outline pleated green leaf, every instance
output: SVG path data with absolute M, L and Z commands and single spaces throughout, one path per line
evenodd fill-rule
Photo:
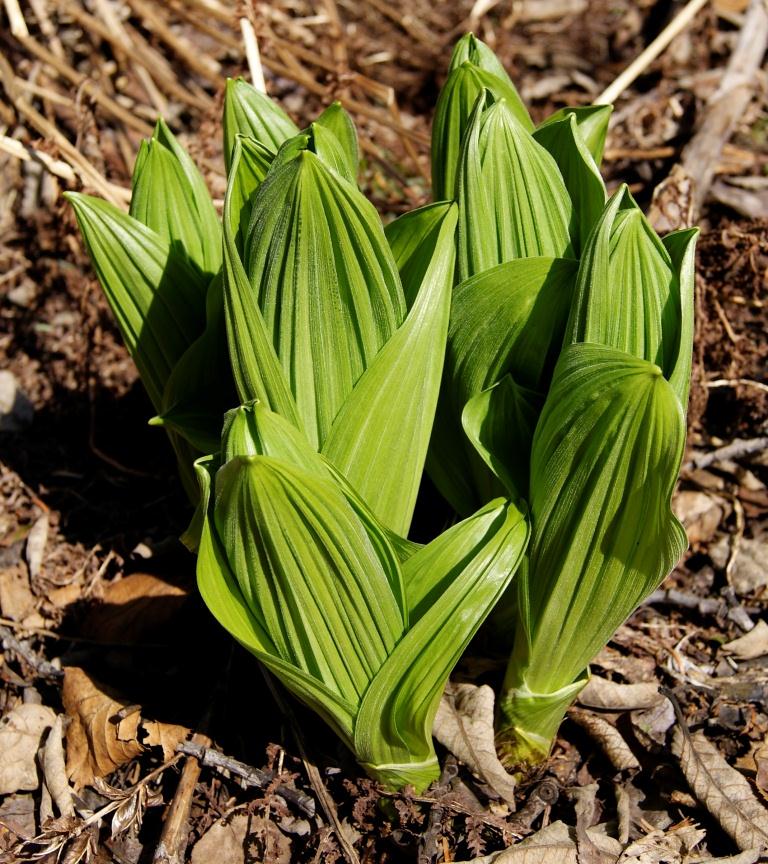
M 217 472 L 213 517 L 217 533 L 248 608 L 268 634 L 280 658 L 318 680 L 345 701 L 356 704 L 404 631 L 403 614 L 395 602 L 385 568 L 399 566 L 391 549 L 384 560 L 378 556 L 384 545 L 374 547 L 359 520 L 336 484 L 281 461 L 263 457 L 236 457 Z
M 462 143 L 474 105 L 481 92 L 485 89 L 497 100 L 504 99 L 510 111 L 526 131 L 533 131 L 533 123 L 513 84 L 492 51 L 471 33 L 457 42 L 450 64 L 448 78 L 439 95 L 432 127 L 432 176 L 433 196 L 437 201 L 453 198 L 458 162 L 462 147 Z
M 463 280 L 499 264 L 518 258 L 539 256 L 573 257 L 570 231 L 577 225 L 572 203 L 555 160 L 530 134 L 509 109 L 505 101 L 498 101 L 486 107 L 488 94 L 485 90 L 478 98 L 470 120 L 461 154 L 456 186 L 456 197 L 460 210 L 458 246 L 458 277 Z
M 608 345 L 659 365 L 666 377 L 670 376 L 679 352 L 682 327 L 690 327 L 683 320 L 679 277 L 669 253 L 624 185 L 611 198 L 582 257 L 572 311 L 568 326 L 571 341 Z M 685 318 L 692 311 L 688 307 Z
M 475 486 L 481 499 L 488 500 L 501 494 L 510 495 L 515 499 L 528 498 L 530 456 L 534 433 L 543 402 L 541 395 L 516 384 L 512 375 L 507 374 L 497 383 L 468 400 L 461 415 L 462 426 L 469 440 L 491 473 L 474 469 Z
M 340 150 L 343 155 L 345 164 L 340 173 L 354 183 L 357 177 L 360 159 L 359 147 L 357 133 L 353 121 L 340 102 L 336 101 L 326 108 L 316 119 L 314 125 L 327 129 L 334 135 L 340 146 Z
M 405 781 L 422 788 L 440 774 L 432 743 L 431 730 L 436 710 L 449 674 L 465 648 L 510 581 L 527 546 L 528 526 L 524 515 L 509 502 L 496 500 L 468 519 L 451 528 L 410 558 L 403 568 L 411 613 L 409 629 L 394 649 L 364 696 L 355 727 L 355 747 L 358 758 L 370 773 L 389 785 L 402 786 Z
M 325 480 L 334 480 L 364 525 L 370 527 L 368 533 L 371 541 L 375 546 L 382 534 L 401 562 L 406 560 L 420 548 L 420 544 L 411 542 L 382 525 L 347 479 L 325 458 L 312 447 L 305 435 L 284 419 L 257 401 L 240 406 L 228 412 L 225 418 L 221 441 L 222 458 L 225 462 L 237 456 L 249 456 L 262 455 L 288 462 Z M 405 609 L 404 592 L 399 570 L 390 570 L 387 574 L 396 580 L 391 583 L 391 589 L 401 609 Z
M 303 428 L 313 445 L 323 445 L 337 414 L 357 381 L 404 319 L 405 305 L 398 273 L 375 210 L 358 189 L 341 178 L 314 153 L 305 149 L 285 164 L 274 164 L 255 199 L 246 244 L 246 258 L 251 290 L 294 397 Z
M 276 152 L 283 142 L 298 133 L 298 128 L 278 104 L 241 78 L 227 80 L 225 94 L 223 126 L 224 142 L 224 154 L 228 175 L 231 167 L 236 136 L 240 134 L 254 139 L 272 152 Z
M 530 506 L 533 532 L 526 575 L 518 583 L 519 624 L 506 682 L 508 711 L 523 731 L 537 731 L 527 724 L 537 713 L 535 693 L 545 697 L 570 687 L 618 627 L 672 569 L 688 544 L 684 530 L 671 511 L 670 502 L 685 444 L 686 425 L 680 401 L 657 365 L 602 345 L 576 344 L 563 350 L 535 436 L 532 455 Z M 524 692 L 524 702 L 515 705 L 515 689 Z
M 197 561 L 197 582 L 202 598 L 216 619 L 241 645 L 250 651 L 308 705 L 327 721 L 342 739 L 351 747 L 357 706 L 341 697 L 323 682 L 299 669 L 279 656 L 277 649 L 263 625 L 260 616 L 253 614 L 229 565 L 226 552 L 209 518 L 208 513 L 215 462 L 210 457 L 196 462 L 197 474 L 201 489 L 201 512 L 203 516 Z
M 130 215 L 172 243 L 177 243 L 197 267 L 210 278 L 220 270 L 222 261 L 221 238 L 221 226 L 203 177 L 192 160 L 163 121 L 159 119 L 151 139 L 142 142 L 133 177 Z
M 233 236 L 237 251 L 242 258 L 245 238 L 255 195 L 266 176 L 275 157 L 274 153 L 252 138 L 236 135 L 232 157 L 232 164 L 236 166 L 236 171 L 230 170 L 228 185 L 229 202 L 228 211 L 230 222 L 228 227 Z
M 412 307 L 434 254 L 435 247 L 444 221 L 453 210 L 451 202 L 436 202 L 403 214 L 385 226 L 385 234 L 400 274 L 407 307 Z
M 275 159 L 275 168 L 290 163 L 303 152 L 307 151 L 315 154 L 322 163 L 339 177 L 355 185 L 357 172 L 356 167 L 352 168 L 349 154 L 331 129 L 324 126 L 318 122 L 313 122 L 308 128 L 286 142 L 280 149 Z
M 404 536 L 408 534 L 428 447 L 441 380 L 451 302 L 451 291 L 455 259 L 454 237 L 457 218 L 455 205 L 443 219 L 432 257 L 417 298 L 404 324 L 389 340 L 357 383 L 338 414 L 322 451 L 350 482 L 386 526 Z
M 451 393 L 455 409 L 459 414 L 469 399 L 494 384 L 509 372 L 519 385 L 540 393 L 546 393 L 549 376 L 560 351 L 579 263 L 570 259 L 538 257 L 514 260 L 495 267 L 461 283 L 454 291 L 446 364 L 451 383 Z
M 594 105 L 590 106 L 568 107 L 557 110 L 539 125 L 537 132 L 550 124 L 557 123 L 569 117 L 575 117 L 581 137 L 586 145 L 598 169 L 601 166 L 610 117 L 613 109 L 608 105 Z
M 249 282 L 236 244 L 235 209 L 242 206 L 242 188 L 240 181 L 234 180 L 229 184 L 225 198 L 223 215 L 224 231 L 224 304 L 230 360 L 234 379 L 240 402 L 258 399 L 301 429 L 301 423 L 294 399 L 257 301 L 257 295 Z M 239 176 L 239 163 L 243 156 L 242 139 L 236 142 L 230 174 L 231 179 Z
M 595 224 L 603 212 L 606 196 L 605 187 L 598 168 L 583 138 L 575 115 L 570 114 L 557 121 L 550 121 L 536 130 L 533 136 L 555 159 L 570 197 L 576 217 L 577 231 L 571 230 L 571 236 L 577 253 L 584 247 Z
M 669 371 L 668 378 L 684 409 L 688 408 L 694 329 L 695 246 L 699 231 L 698 227 L 674 232 L 666 236 L 662 242 L 670 256 L 680 290 L 680 335 L 676 352 L 670 356 Z
M 201 453 L 208 454 L 219 451 L 223 414 L 237 402 L 227 346 L 222 277 L 220 273 L 209 286 L 206 304 L 206 327 L 204 332 L 192 343 L 173 368 L 163 391 L 163 412 L 149 423 L 174 429 Z
M 542 398 L 547 389 L 550 375 L 561 346 L 578 265 L 570 259 L 531 258 L 515 260 L 488 270 L 462 283 L 454 290 L 445 369 L 427 465 L 430 476 L 440 492 L 459 514 L 468 515 L 488 500 L 488 496 L 499 491 L 491 474 L 469 444 L 462 422 L 462 414 L 468 402 L 510 374 L 519 392 L 532 391 Z M 522 458 L 521 441 L 528 439 L 526 432 L 509 447 Z M 507 466 L 507 471 L 528 473 L 521 465 L 517 467 Z
M 469 63 L 487 72 L 492 73 L 511 86 L 512 82 L 502 64 L 491 48 L 471 32 L 466 34 L 457 41 L 453 49 L 449 63 L 448 72 L 450 73 L 459 68 L 465 63 Z
M 77 193 L 66 193 L 66 197 L 73 207 L 92 263 L 119 327 L 124 341 L 139 371 L 142 381 L 157 412 L 163 410 L 163 393 L 170 374 L 184 353 L 202 332 L 205 324 L 206 281 L 202 275 L 188 263 L 186 255 L 158 234 L 107 202 L 90 196 Z

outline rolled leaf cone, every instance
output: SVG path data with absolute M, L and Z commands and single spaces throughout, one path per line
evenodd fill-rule
M 401 283 L 377 213 L 360 191 L 332 169 L 312 150 L 314 139 L 302 134 L 295 156 L 284 155 L 281 150 L 254 200 L 245 245 L 245 264 L 249 285 L 228 281 L 227 299 L 250 305 L 256 304 L 295 401 L 301 424 L 313 445 L 322 446 L 343 403 L 364 371 L 404 319 L 405 307 Z M 263 398 L 259 392 L 241 393 L 242 399 Z M 291 140 L 284 147 L 290 155 L 296 144 Z M 250 298 L 234 298 L 235 291 L 248 293 Z M 235 338 L 234 321 L 229 322 L 231 335 Z
M 253 139 L 274 153 L 285 141 L 298 133 L 298 128 L 279 105 L 268 96 L 255 88 L 242 78 L 227 79 L 225 92 L 223 126 L 224 154 L 227 172 L 231 169 L 232 156 L 237 135 L 242 135 Z
M 181 249 L 195 266 L 210 279 L 220 271 L 222 262 L 221 225 L 203 177 L 192 160 L 161 118 L 157 123 L 151 139 L 142 142 L 133 172 L 130 214 L 135 218 Z
M 437 201 L 453 198 L 458 164 L 464 136 L 477 98 L 484 89 L 491 93 L 495 99 L 505 99 L 508 106 L 526 131 L 533 131 L 533 123 L 512 82 L 498 60 L 490 49 L 472 34 L 467 34 L 456 43 L 450 63 L 448 78 L 440 93 L 435 112 L 432 131 L 432 173 L 433 197 Z
M 455 195 L 459 207 L 458 278 L 465 280 L 499 264 L 519 258 L 542 256 L 574 258 L 571 234 L 577 232 L 577 218 L 570 197 L 555 159 L 530 133 L 515 115 L 504 98 L 495 100 L 490 92 L 483 89 L 478 96 L 467 125 L 458 166 Z
M 532 541 L 527 563 L 517 583 L 517 618 L 515 642 L 499 704 L 499 739 L 509 762 L 536 762 L 546 757 L 563 713 L 586 680 L 586 666 L 624 620 L 673 568 L 688 545 L 684 529 L 671 512 L 670 503 L 684 449 L 686 429 L 684 411 L 674 390 L 657 365 L 609 347 L 592 344 L 572 344 L 563 351 L 534 437 L 531 468 Z
M 585 248 L 580 264 L 574 300 L 568 325 L 568 340 L 574 342 L 591 342 L 611 346 L 659 365 L 666 377 L 674 381 L 681 403 L 687 404 L 687 380 L 690 370 L 693 315 L 693 280 L 692 257 L 697 230 L 678 232 L 667 241 L 675 255 L 674 261 L 666 244 L 658 236 L 634 201 L 626 187 L 622 186 L 610 199 Z

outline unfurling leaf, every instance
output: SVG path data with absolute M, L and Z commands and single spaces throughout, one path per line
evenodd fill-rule
M 518 628 L 501 707 L 507 738 L 517 739 L 518 756 L 531 758 L 528 748 L 545 752 L 586 665 L 642 599 L 653 590 L 678 561 L 687 544 L 685 531 L 669 509 L 685 441 L 685 417 L 675 393 L 656 365 L 610 348 L 578 343 L 563 350 L 535 435 L 531 462 L 530 497 L 533 539 L 524 576 L 518 580 Z
M 488 91 L 483 90 L 477 98 L 463 142 L 456 183 L 456 199 L 459 205 L 458 270 L 461 281 L 478 274 L 494 266 L 514 259 L 539 256 L 572 257 L 573 251 L 570 234 L 577 224 L 572 203 L 555 160 L 530 134 L 503 99 L 491 103 Z
M 253 139 L 271 151 L 276 152 L 283 142 L 297 133 L 298 128 L 283 110 L 274 101 L 241 78 L 227 79 L 225 95 L 223 124 L 224 146 L 224 156 L 228 174 L 231 168 L 233 152 L 237 135 L 242 135 Z
M 498 60 L 490 49 L 472 34 L 468 34 L 457 43 L 451 59 L 448 78 L 440 94 L 436 108 L 432 132 L 432 173 L 433 195 L 437 201 L 453 198 L 458 162 L 465 133 L 469 124 L 471 113 L 478 97 L 485 88 L 496 99 L 503 99 L 524 130 L 533 131 L 533 124 L 514 86 Z
M 527 483 L 531 431 L 526 431 L 547 391 L 552 370 L 561 345 L 578 264 L 570 259 L 526 258 L 502 264 L 461 283 L 454 291 L 441 402 L 431 448 L 429 471 L 439 489 L 460 513 L 468 513 L 500 491 L 489 469 L 472 454 L 462 426 L 464 411 L 469 426 L 465 428 L 486 464 L 490 460 L 520 494 Z M 501 445 L 506 426 L 510 437 L 501 449 L 483 453 L 483 439 L 488 445 L 489 435 Z M 512 377 L 501 389 L 479 399 L 480 395 L 507 377 Z M 486 411 L 493 406 L 493 414 L 486 420 Z
M 568 107 L 560 109 L 549 116 L 537 127 L 537 132 L 550 124 L 557 123 L 571 116 L 575 118 L 580 135 L 587 147 L 598 169 L 601 166 L 610 117 L 613 109 L 608 105 L 594 105 L 590 106 Z
M 330 432 L 334 419 L 363 372 L 403 321 L 405 306 L 399 276 L 375 209 L 355 187 L 338 176 L 314 152 L 305 149 L 282 164 L 275 163 L 255 198 L 245 248 L 245 259 L 249 280 L 247 304 L 256 304 L 293 395 L 302 426 L 313 444 L 322 445 Z M 263 397 L 257 391 L 244 398 Z
M 605 203 L 605 187 L 596 163 L 583 137 L 575 114 L 570 114 L 557 121 L 551 120 L 536 130 L 533 137 L 553 156 L 562 176 L 574 209 L 576 228 L 571 227 L 571 235 L 577 252 L 582 249 L 590 236 L 592 229 L 602 213 Z
M 194 163 L 161 118 L 157 123 L 152 138 L 142 143 L 136 162 L 133 178 L 130 214 L 172 244 L 177 244 L 188 257 L 209 279 L 220 270 L 222 261 L 221 226 L 204 180 Z
M 444 217 L 431 259 L 417 297 L 404 323 L 392 336 L 357 382 L 335 419 L 322 451 L 350 482 L 386 526 L 405 537 L 409 530 L 427 451 L 440 386 L 448 327 L 455 256 L 454 236 L 456 224 L 455 206 Z
M 451 202 L 437 202 L 406 213 L 394 220 L 385 227 L 385 234 L 401 277 L 406 304 L 409 310 L 415 300 L 433 256 L 443 223 L 450 212 L 455 209 Z
M 103 200 L 77 193 L 67 193 L 66 197 L 72 205 L 94 268 L 120 329 L 124 342 L 139 370 L 142 381 L 156 410 L 163 411 L 162 394 L 172 370 L 183 354 L 202 332 L 205 324 L 206 279 L 189 264 L 185 254 L 155 232 Z

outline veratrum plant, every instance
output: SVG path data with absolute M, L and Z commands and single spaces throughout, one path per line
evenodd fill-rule
M 161 120 L 136 159 L 130 215 L 87 195 L 70 195 L 90 256 L 161 424 L 170 436 L 187 490 L 198 509 L 185 541 L 197 551 L 200 594 L 221 624 L 337 732 L 369 774 L 389 786 L 423 788 L 439 774 L 430 731 L 450 670 L 497 603 L 493 629 L 512 654 L 498 702 L 498 738 L 510 763 L 545 759 L 565 710 L 588 678 L 588 664 L 618 626 L 673 567 L 687 541 L 669 506 L 684 447 L 692 332 L 694 230 L 659 239 L 623 186 L 608 202 L 599 169 L 610 111 L 606 105 L 562 110 L 535 126 L 502 66 L 489 48 L 470 34 L 457 43 L 436 109 L 432 148 L 434 202 L 384 225 L 357 185 L 359 146 L 352 120 L 336 102 L 303 131 L 271 100 L 240 79 L 226 84 L 223 132 L 227 189 L 220 221 L 195 164 Z M 408 540 L 425 468 L 457 515 L 456 523 L 423 546 Z

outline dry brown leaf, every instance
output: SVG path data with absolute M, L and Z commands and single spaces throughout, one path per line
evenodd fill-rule
M 100 603 L 90 610 L 83 625 L 84 632 L 91 638 L 102 641 L 131 643 L 141 640 L 144 636 L 157 630 L 175 615 L 188 595 L 188 591 L 155 575 L 144 573 L 135 573 L 107 585 Z
M 459 684 L 448 682 L 433 725 L 433 734 L 446 748 L 469 767 L 471 771 L 481 778 L 514 809 L 515 780 L 507 772 L 499 760 L 495 748 L 494 721 L 494 691 L 487 685 L 479 686 L 465 683 Z
M 36 829 L 35 813 L 36 807 L 34 797 L 30 794 L 7 796 L 0 805 L 0 849 L 6 849 L 18 838 L 27 840 L 34 836 Z
M 223 817 L 213 824 L 194 846 L 190 857 L 191 864 L 208 864 L 214 860 L 217 864 L 243 864 L 247 860 L 251 864 L 259 864 L 263 857 L 249 854 L 246 860 L 247 835 L 253 835 L 261 844 L 261 848 L 267 847 L 263 860 L 275 864 L 291 864 L 291 840 L 280 831 L 274 823 L 262 817 L 251 817 L 245 810 L 240 809 Z
M 664 697 L 658 692 L 658 682 L 645 682 L 633 684 L 621 684 L 593 674 L 584 688 L 578 696 L 578 701 L 581 705 L 592 708 L 616 711 L 647 709 L 654 707 L 664 701 Z
M 615 769 L 621 771 L 641 768 L 639 763 L 619 731 L 605 719 L 590 712 L 577 709 L 571 709 L 568 716 L 586 730 L 589 734 L 601 747 Z
M 765 656 L 768 652 L 768 625 L 762 618 L 752 629 L 742 636 L 727 643 L 722 646 L 723 650 L 734 655 L 740 659 L 747 660 Z
M 766 736 L 763 741 L 753 743 L 749 752 L 736 760 L 736 767 L 741 770 L 755 775 L 755 780 L 756 784 L 765 797 L 768 793 L 768 736 Z
M 735 842 L 740 849 L 745 851 L 758 847 L 768 848 L 768 810 L 758 801 L 745 777 L 726 762 L 717 749 L 701 732 L 690 734 L 678 727 L 675 731 L 672 744 L 673 752 L 679 759 L 684 775 L 697 798 L 718 821 L 724 830 Z
M 689 855 L 702 841 L 707 836 L 705 831 L 688 822 L 672 828 L 668 831 L 653 831 L 630 844 L 624 851 L 618 864 L 683 864 L 689 860 Z
M 673 510 L 678 519 L 684 524 L 690 542 L 693 546 L 710 541 L 714 536 L 725 515 L 730 511 L 729 503 L 722 498 L 707 492 L 686 490 L 678 493 L 673 500 Z
M 52 727 L 56 719 L 56 714 L 51 708 L 32 703 L 18 705 L 0 720 L 0 795 L 11 794 L 21 790 L 29 791 L 38 789 L 39 783 L 36 755 L 41 743 L 41 739 L 47 729 Z
M 187 737 L 189 730 L 185 727 L 143 720 L 138 707 L 123 717 L 120 711 L 130 704 L 127 700 L 122 700 L 110 689 L 91 678 L 79 667 L 66 667 L 61 699 L 71 720 L 67 732 L 67 771 L 77 789 L 93 782 L 94 777 L 103 777 L 140 754 L 150 745 L 162 745 L 166 760 L 171 757 L 177 744 Z
M 22 564 L 0 570 L 0 610 L 4 617 L 21 622 L 35 610 L 35 599 L 30 587 L 26 568 Z
M 76 815 L 72 796 L 72 791 L 67 778 L 63 742 L 63 715 L 57 715 L 55 722 L 47 738 L 42 754 L 41 762 L 45 785 L 52 800 L 56 805 L 60 816 L 65 817 Z
M 501 852 L 455 864 L 582 864 L 577 851 L 576 830 L 561 821 L 556 821 L 520 843 Z M 592 859 L 600 864 L 616 864 L 623 848 L 619 842 L 596 829 L 588 829 L 587 833 L 595 848 L 597 857 Z
M 669 700 L 665 699 L 652 708 L 641 711 L 633 711 L 630 716 L 632 725 L 639 741 L 647 748 L 653 748 L 654 745 L 663 746 L 666 741 L 667 732 L 675 723 L 674 708 Z

